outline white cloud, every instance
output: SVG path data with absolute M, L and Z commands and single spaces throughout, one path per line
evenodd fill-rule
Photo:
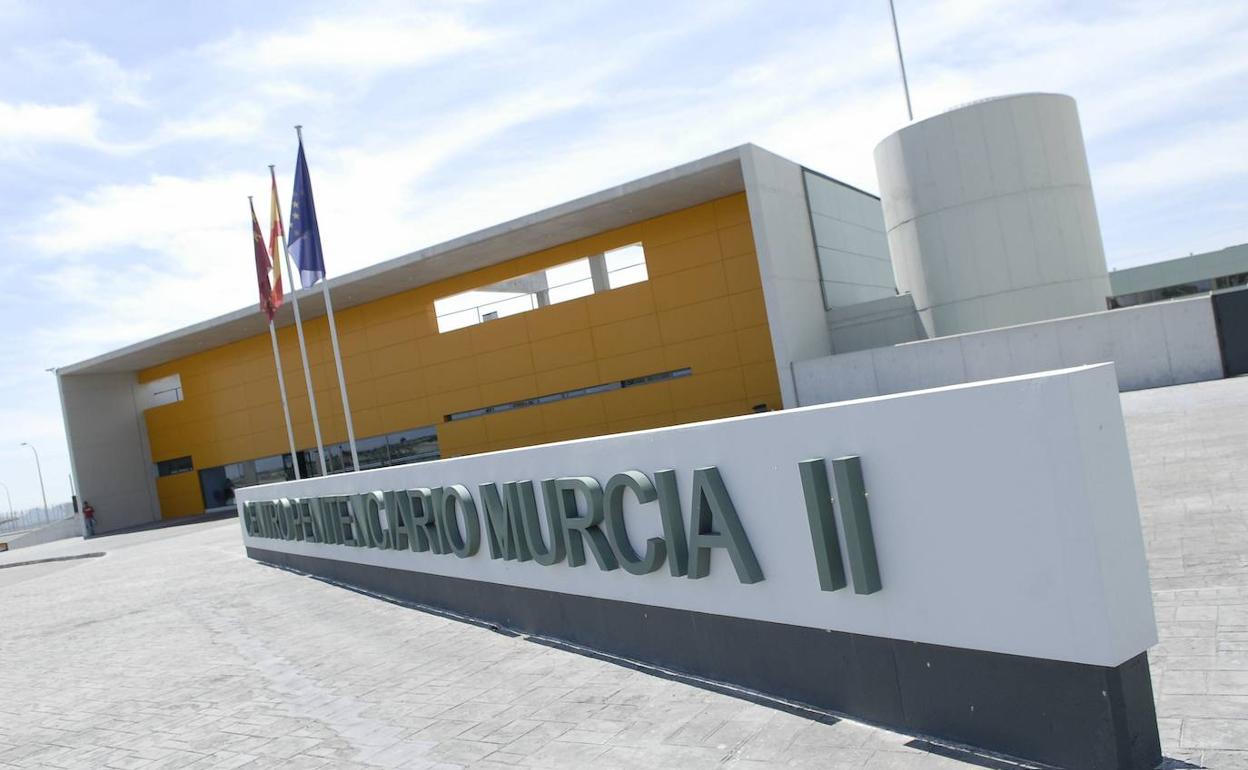
M 90 104 L 62 105 L 49 105 L 30 103 L 11 104 L 0 101 L 0 142 L 9 143 L 39 144 L 48 143 L 99 146 L 98 134 L 100 123 L 95 106 Z
M 410 14 L 399 18 L 365 15 L 314 20 L 296 32 L 281 32 L 263 36 L 239 33 L 224 41 L 206 46 L 206 53 L 213 59 L 264 77 L 307 71 L 368 76 L 390 70 L 421 65 L 484 44 L 493 37 L 491 33 L 471 26 L 459 16 L 443 13 Z
M 254 139 L 261 131 L 265 125 L 267 114 L 257 101 L 214 109 L 202 115 L 169 120 L 161 124 L 147 143 L 152 147 L 173 142 L 187 142 L 211 140 L 238 142 Z
M 10 61 L 5 64 L 15 72 L 22 72 L 27 82 L 38 82 L 41 91 L 55 91 L 87 97 L 96 102 L 106 102 L 141 107 L 148 104 L 142 92 L 149 78 L 145 72 L 130 70 L 124 67 L 115 59 L 82 42 L 58 40 L 38 45 L 24 45 L 13 50 Z
M 1156 144 L 1147 151 L 1101 167 L 1096 176 L 1097 191 L 1113 198 L 1125 198 L 1163 194 L 1181 195 L 1184 189 L 1248 175 L 1248 154 L 1242 150 L 1248 137 L 1248 117 L 1236 120 L 1212 122 L 1199 121 L 1178 127 L 1170 141 Z
M 59 256 L 81 256 L 124 248 L 144 249 L 168 256 L 175 264 L 194 265 L 200 257 L 223 245 L 219 238 L 248 223 L 246 195 L 264 193 L 268 188 L 263 174 L 235 173 L 196 179 L 157 175 L 142 183 L 130 185 L 111 185 L 97 188 L 80 198 L 58 198 L 29 240 L 40 251 Z

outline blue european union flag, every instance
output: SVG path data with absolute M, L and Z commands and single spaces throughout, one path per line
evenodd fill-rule
M 324 279 L 326 274 L 310 179 L 303 146 L 300 139 L 287 238 L 287 248 L 299 271 L 302 288 L 307 288 Z

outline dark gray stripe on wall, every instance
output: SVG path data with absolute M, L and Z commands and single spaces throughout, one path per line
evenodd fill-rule
M 1216 327 L 1225 377 L 1231 377 L 1248 374 L 1248 287 L 1215 292 L 1211 295 Z
M 738 686 L 911 733 L 924 734 L 1063 767 L 1127 769 L 1155 766 L 1161 758 L 1147 659 L 1145 653 L 1113 668 L 949 647 L 489 583 L 251 548 L 246 549 L 251 558 L 469 617 L 526 634 L 544 636 L 607 653 Z

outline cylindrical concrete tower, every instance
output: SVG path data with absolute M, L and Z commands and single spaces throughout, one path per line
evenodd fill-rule
M 884 139 L 874 151 L 891 258 L 899 291 L 911 293 L 928 334 L 942 336 L 1103 310 L 1110 290 L 1084 144 L 1074 98 L 1056 94 L 1022 94 L 976 102 L 909 125 Z

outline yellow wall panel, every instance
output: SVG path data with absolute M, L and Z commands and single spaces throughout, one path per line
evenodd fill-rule
M 493 352 L 510 350 L 523 345 L 529 341 L 528 332 L 523 314 L 497 319 L 450 333 L 464 335 L 470 339 L 473 353 L 479 356 Z
M 694 305 L 687 305 L 659 313 L 659 321 L 663 340 L 667 345 L 697 339 L 733 329 L 732 308 L 727 296 Z
M 767 319 L 761 288 L 739 294 L 735 294 L 730 297 L 734 324 L 735 328 L 740 329 L 766 325 Z
M 671 344 L 664 347 L 664 369 L 670 371 L 687 367 L 691 368 L 697 373 L 727 368 L 739 367 L 741 362 L 736 335 L 732 331 L 685 342 Z
M 744 379 L 741 370 L 735 368 L 700 374 L 696 372 L 691 376 L 672 381 L 669 385 L 673 408 L 678 411 L 694 408 L 703 404 L 710 404 L 745 399 Z
M 457 412 L 488 406 L 482 399 L 479 386 L 475 386 L 455 391 L 445 391 L 435 392 L 428 396 L 428 407 L 433 423 L 440 423 L 444 420 L 445 416 Z M 395 430 L 403 429 L 396 426 Z
M 376 378 L 373 382 L 373 391 L 375 403 L 379 406 L 404 402 L 425 395 L 424 381 L 418 372 L 408 371 Z
M 536 434 L 540 434 L 543 430 L 543 422 L 540 406 L 539 408 L 517 409 L 505 412 L 473 418 L 484 423 L 487 436 L 490 441 L 495 441 Z M 472 420 L 463 420 L 467 422 Z
M 679 422 L 672 412 L 663 412 L 650 415 L 612 420 L 608 424 L 609 430 L 614 433 L 638 431 L 671 426 Z
M 511 346 L 476 355 L 472 360 L 475 364 L 475 368 L 477 381 L 483 383 L 500 381 L 513 378 L 519 375 L 532 374 L 534 370 L 533 357 L 528 345 Z
M 358 410 L 353 407 L 354 428 L 358 439 L 364 437 L 379 435 L 387 432 L 387 429 L 381 418 L 381 410 L 375 408 Z
M 533 363 L 537 372 L 561 368 L 573 365 L 593 362 L 596 358 L 592 332 L 588 329 L 583 329 L 556 336 L 549 337 L 533 342 L 530 347 Z
M 739 415 L 751 411 L 748 401 L 736 400 L 729 402 L 702 404 L 677 411 L 675 415 L 677 420 L 682 423 L 703 421 Z
M 608 423 L 595 423 L 561 429 L 549 430 L 536 439 L 535 443 L 551 443 L 578 439 L 601 435 L 612 432 Z
M 518 317 L 524 319 L 531 340 L 538 340 L 560 335 L 575 329 L 582 329 L 590 326 L 586 300 L 580 299 L 554 305 L 540 310 L 522 314 Z
M 537 375 L 537 395 L 548 395 L 591 386 L 603 383 L 597 362 L 591 361 L 586 363 L 555 369 L 543 370 L 540 366 Z
M 420 362 L 422 366 L 428 366 L 466 357 L 471 356 L 472 351 L 467 339 L 453 332 L 448 334 L 439 334 L 419 338 L 417 344 Z
M 653 247 L 646 245 L 647 271 L 651 279 L 701 265 L 713 263 L 723 259 L 719 239 L 716 233 L 712 232 L 675 242 Z
M 598 358 L 608 358 L 658 347 L 661 343 L 658 320 L 655 315 L 649 315 L 594 327 L 592 331 L 594 349 Z
M 156 482 L 157 492 L 162 511 L 162 516 L 168 518 L 198 514 L 203 512 L 202 502 L 199 498 L 199 488 L 197 474 L 193 472 L 188 472 L 157 478 Z
M 508 403 L 519 400 L 532 397 L 538 390 L 535 376 L 530 374 L 519 377 L 515 377 L 495 382 L 483 383 L 480 388 L 482 402 L 485 406 Z
M 660 382 L 643 386 L 624 388 L 602 394 L 601 398 L 608 421 L 619 421 L 648 415 L 652 415 L 671 411 L 672 407 L 668 382 Z
M 247 408 L 248 423 L 252 433 L 267 431 L 280 431 L 284 432 L 285 428 L 284 414 L 279 403 L 257 407 Z
M 702 302 L 727 295 L 728 291 L 722 264 L 719 261 L 651 279 L 656 307 L 662 311 Z
M 594 297 L 588 306 L 590 324 L 596 326 L 653 314 L 654 304 L 650 282 L 642 282 L 610 291 Z
M 439 448 L 444 456 L 453 456 L 467 453 L 470 449 L 483 445 L 488 441 L 484 419 L 470 419 L 439 424 L 438 429 Z
M 380 408 L 383 423 L 388 426 L 402 425 L 416 427 L 428 424 L 434 420 L 430 416 L 426 399 L 413 399 L 411 400 L 385 405 Z M 441 419 L 441 415 L 437 419 Z
M 738 347 L 742 363 L 755 363 L 770 361 L 774 363 L 774 359 L 770 331 L 768 326 L 758 326 L 739 330 L 736 334 L 738 342 Z
M 761 278 L 755 253 L 751 252 L 742 256 L 726 258 L 723 263 L 726 280 L 729 293 L 738 293 L 761 287 Z
M 425 391 L 429 393 L 437 393 L 464 389 L 478 384 L 478 359 L 471 357 L 457 359 L 443 363 L 423 367 L 420 373 L 423 379 Z
M 371 374 L 375 379 L 402 372 L 410 372 L 419 366 L 418 346 L 414 338 L 395 344 L 377 348 L 369 354 L 370 368 Z
M 778 376 L 773 362 L 762 362 L 745 365 L 742 370 L 747 397 L 755 403 L 759 403 L 759 398 L 771 409 L 779 409 L 781 404 L 780 397 Z
M 749 209 L 745 195 L 733 195 L 712 202 L 717 226 L 721 231 L 733 226 L 749 222 Z
M 714 233 L 717 228 L 713 203 L 706 203 L 649 220 L 642 225 L 643 244 L 648 248 L 674 242 L 709 233 Z
M 603 384 L 665 371 L 661 347 L 650 349 L 599 360 L 597 364 L 599 375 L 597 384 Z
M 562 431 L 607 422 L 601 396 L 594 395 L 560 401 L 534 408 L 516 411 L 530 411 L 540 413 L 546 432 Z
M 755 245 L 751 229 L 747 223 L 720 230 L 717 234 L 722 256 L 726 259 L 753 254 L 755 250 Z M 757 269 L 757 260 L 753 263 Z
M 745 196 L 739 194 L 575 241 L 339 312 L 338 326 L 358 438 L 431 425 L 436 427 L 443 457 L 626 430 L 635 430 L 746 412 L 756 403 L 779 404 L 778 387 Z M 191 455 L 196 471 L 288 451 L 269 339 L 266 334 L 146 369 L 138 375 L 143 382 L 176 373 L 182 378 L 185 401 L 148 412 L 146 423 L 155 460 Z M 637 242 L 644 244 L 648 281 L 442 334 L 437 331 L 434 300 Z M 310 320 L 304 327 L 325 443 L 345 442 L 345 425 L 325 317 Z M 302 450 L 314 444 L 296 333 L 288 326 L 278 332 L 297 445 Z M 690 376 L 449 422 L 446 415 L 685 368 L 693 370 Z M 163 515 L 184 515 L 202 510 L 197 472 L 158 481 Z

